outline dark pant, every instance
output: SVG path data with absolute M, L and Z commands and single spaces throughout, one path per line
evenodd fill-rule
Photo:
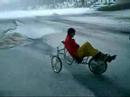
M 96 60 L 108 61 L 106 60 L 110 57 L 109 56 L 108 54 L 101 53 L 103 52 L 98 52 L 93 58 Z

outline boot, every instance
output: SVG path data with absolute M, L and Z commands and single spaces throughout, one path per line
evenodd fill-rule
M 94 61 L 100 60 L 108 62 L 110 62 L 116 58 L 116 55 L 111 56 L 107 54 L 101 53 L 103 52 L 98 52 L 93 58 L 96 60 Z
M 94 57 L 93 55 L 93 58 L 96 62 L 98 60 L 101 54 L 101 52 L 98 52 Z
M 117 55 L 112 55 L 114 56 L 109 56 L 106 60 L 107 62 L 111 62 L 113 59 L 114 61 Z
M 103 52 L 99 52 L 93 57 L 95 61 L 100 60 L 105 61 L 108 57 L 108 55 L 106 54 L 101 53 Z

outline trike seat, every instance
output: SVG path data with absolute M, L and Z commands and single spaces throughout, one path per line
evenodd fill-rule
M 68 52 L 71 57 L 74 59 L 76 63 L 82 63 L 83 59 L 78 57 L 75 57 L 71 56 L 72 55 Z M 64 48 L 65 49 L 67 50 L 65 51 L 68 51 L 67 48 L 65 48 L 65 41 L 61 41 L 62 44 L 63 42 Z

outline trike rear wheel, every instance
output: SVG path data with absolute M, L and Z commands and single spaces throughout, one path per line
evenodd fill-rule
M 90 71 L 96 75 L 100 75 L 104 73 L 107 69 L 107 63 L 103 61 L 95 61 L 92 57 L 92 60 L 91 58 L 88 65 L 90 70 Z

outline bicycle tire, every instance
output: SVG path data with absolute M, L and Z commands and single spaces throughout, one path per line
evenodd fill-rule
M 88 64 L 89 69 L 92 73 L 96 75 L 100 75 L 104 73 L 105 71 L 106 73 L 107 67 L 107 63 L 106 62 L 102 62 L 100 65 L 99 63 L 95 61 L 95 62 L 94 64 L 94 60 L 95 59 L 91 58 Z
M 52 56 L 51 59 L 51 63 L 52 69 L 55 73 L 59 73 L 62 69 L 62 63 L 61 59 L 57 56 Z M 56 64 L 55 62 L 56 60 Z

